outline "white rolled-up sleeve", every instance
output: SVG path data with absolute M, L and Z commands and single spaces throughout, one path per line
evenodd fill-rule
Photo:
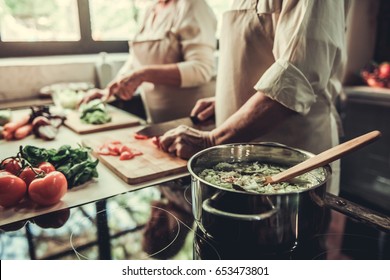
M 338 0 L 303 0 L 299 1 L 286 1 L 276 22 L 273 50 L 275 61 L 260 78 L 254 88 L 287 107 L 303 115 L 307 114 L 320 93 L 324 93 L 330 78 L 334 72 L 334 63 L 339 57 L 343 38 L 339 28 L 345 29 L 344 23 L 339 20 L 345 18 L 335 13 L 345 13 L 338 8 Z
M 174 30 L 181 42 L 183 54 L 183 61 L 177 64 L 181 77 L 181 87 L 187 87 L 198 86 L 210 81 L 215 74 L 215 59 L 214 54 L 216 47 L 216 29 L 217 23 L 215 15 L 208 5 L 203 1 L 193 0 L 181 1 Z

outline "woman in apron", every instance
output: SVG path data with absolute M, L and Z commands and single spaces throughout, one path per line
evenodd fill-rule
M 216 46 L 216 17 L 211 9 L 204 0 L 158 0 L 147 10 L 140 30 L 129 44 L 130 53 L 129 58 L 119 72 L 117 76 L 104 92 L 106 98 L 114 95 L 123 100 L 130 100 L 138 89 L 139 90 L 146 110 L 147 117 L 149 122 L 161 122 L 188 116 L 196 102 L 200 98 L 215 95 L 215 64 L 214 53 Z

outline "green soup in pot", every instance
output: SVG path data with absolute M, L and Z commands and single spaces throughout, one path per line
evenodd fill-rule
M 267 163 L 262 163 L 255 161 L 257 162 L 234 162 L 236 163 L 221 162 L 210 168 L 204 169 L 197 175 L 210 184 L 228 189 L 244 190 L 248 192 L 266 194 L 292 193 L 306 190 L 317 185 L 325 180 L 325 173 L 323 168 L 318 168 L 297 177 L 288 182 L 284 182 L 269 184 L 265 183 L 264 177 L 277 174 L 287 169 L 288 167 Z

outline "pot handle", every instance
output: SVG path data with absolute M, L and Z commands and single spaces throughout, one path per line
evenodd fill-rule
M 324 202 L 326 206 L 334 210 L 344 214 L 363 223 L 373 226 L 381 230 L 386 232 L 390 232 L 390 217 L 361 206 L 352 202 L 329 193 L 326 193 Z
M 211 199 L 207 199 L 203 201 L 202 206 L 203 210 L 211 214 L 212 214 L 228 218 L 231 218 L 239 220 L 252 221 L 256 221 L 268 219 L 278 212 L 278 209 L 273 205 L 272 204 L 272 209 L 263 213 L 255 214 L 240 214 L 228 212 L 214 208 L 211 204 Z

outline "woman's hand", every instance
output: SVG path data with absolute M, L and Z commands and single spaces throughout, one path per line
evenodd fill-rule
M 110 92 L 113 91 L 117 96 L 123 100 L 130 100 L 133 96 L 138 87 L 145 81 L 144 76 L 144 71 L 140 70 L 132 73 L 123 77 L 118 81 L 110 86 Z
M 198 100 L 191 112 L 191 116 L 195 116 L 202 122 L 211 118 L 215 113 L 215 99 L 214 97 L 210 97 L 208 98 L 203 98 Z
M 160 137 L 160 145 L 163 151 L 170 153 L 175 153 L 178 157 L 186 159 L 190 158 L 193 155 L 201 150 L 215 145 L 215 140 L 212 132 L 208 131 L 202 131 L 194 129 L 184 125 L 182 125 L 174 129 L 170 130 Z
M 78 105 L 85 104 L 91 101 L 91 100 L 98 99 L 102 99 L 104 100 L 108 93 L 107 90 L 103 89 L 98 89 L 97 88 L 89 90 L 83 98 Z

